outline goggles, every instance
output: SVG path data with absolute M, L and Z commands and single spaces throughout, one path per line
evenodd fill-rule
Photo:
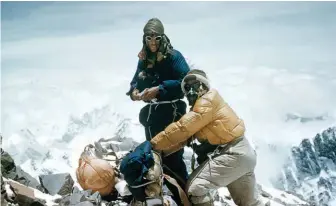
M 193 82 L 187 83 L 185 84 L 184 87 L 185 92 L 188 93 L 191 91 L 189 90 L 198 91 L 201 85 L 202 84 L 198 81 L 195 82 L 191 83 Z
M 181 88 L 184 94 L 187 94 L 192 88 L 194 91 L 198 91 L 202 83 L 209 89 L 210 89 L 210 86 L 208 80 L 204 77 L 200 75 L 196 74 L 190 74 L 185 76 L 181 83 Z
M 154 40 L 157 41 L 161 41 L 162 40 L 162 36 L 151 36 L 147 35 L 149 36 L 145 36 L 145 40 L 149 42 L 150 41 Z

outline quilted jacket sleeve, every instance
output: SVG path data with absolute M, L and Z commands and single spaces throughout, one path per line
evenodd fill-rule
M 165 128 L 165 130 L 156 135 L 151 141 L 153 146 L 154 150 L 160 151 L 169 150 L 169 148 L 186 141 L 193 135 L 200 130 L 205 126 L 211 122 L 213 117 L 213 105 L 209 99 L 199 99 L 196 103 L 193 110 L 187 113 L 181 117 L 179 121 L 172 123 Z

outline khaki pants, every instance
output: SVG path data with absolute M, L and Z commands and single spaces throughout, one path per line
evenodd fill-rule
M 215 155 L 211 159 L 204 162 L 191 174 L 186 187 L 186 190 L 191 197 L 189 198 L 194 205 L 214 205 L 209 202 L 213 201 L 209 195 L 209 191 L 215 189 L 222 187 L 227 187 L 236 205 L 241 206 L 259 206 L 261 203 L 258 197 L 254 172 L 254 169 L 256 165 L 256 154 L 249 142 L 245 137 L 243 137 L 231 143 L 222 149 L 219 149 L 219 154 Z

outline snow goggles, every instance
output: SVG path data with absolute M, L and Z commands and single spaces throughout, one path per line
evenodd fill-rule
M 192 88 L 193 90 L 194 91 L 198 91 L 201 85 L 202 84 L 198 81 L 197 81 L 193 83 L 187 83 L 184 85 L 184 89 L 187 94 Z
M 158 41 L 162 40 L 162 36 L 145 36 L 145 40 L 148 41 L 152 41 L 153 40 Z
M 208 88 L 210 88 L 209 82 L 208 82 L 207 78 L 204 77 L 200 75 L 196 74 L 190 74 L 185 76 L 181 83 L 181 88 L 184 94 L 186 94 L 192 89 L 197 91 L 200 87 L 202 83 Z

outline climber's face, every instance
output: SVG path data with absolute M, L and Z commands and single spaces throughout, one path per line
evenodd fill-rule
M 154 35 L 147 35 L 146 37 L 145 35 L 145 40 L 147 45 L 151 52 L 157 52 L 158 49 L 162 38 L 162 36 Z

